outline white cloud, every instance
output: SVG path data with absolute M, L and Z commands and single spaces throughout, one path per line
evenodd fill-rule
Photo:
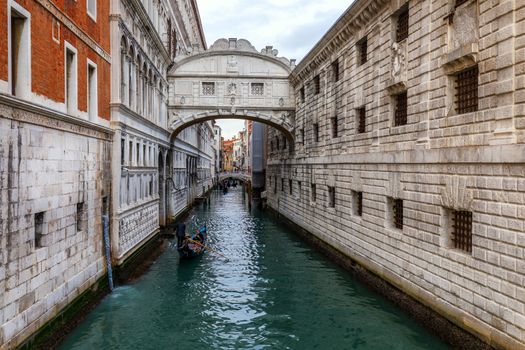
M 207 42 L 209 46 L 219 38 L 243 38 L 249 40 L 258 51 L 269 44 L 279 51 L 279 56 L 301 60 L 315 44 L 355 0 L 222 0 L 197 0 Z M 244 120 L 217 120 L 226 139 L 233 136 L 244 127 Z

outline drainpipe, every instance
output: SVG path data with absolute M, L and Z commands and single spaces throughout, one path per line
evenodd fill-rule
M 109 217 L 108 215 L 104 215 L 102 216 L 103 224 L 103 230 L 104 244 L 106 260 L 107 269 L 108 273 L 108 277 L 109 287 L 110 291 L 113 291 L 114 287 L 112 270 L 111 259 L 110 247 L 109 230 Z

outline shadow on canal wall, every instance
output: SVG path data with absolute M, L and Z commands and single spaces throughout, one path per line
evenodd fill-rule
M 491 350 L 495 348 L 450 321 L 446 318 L 407 294 L 402 291 L 345 254 L 329 244 L 323 241 L 308 231 L 269 206 L 265 206 L 265 209 L 274 219 L 283 223 L 292 229 L 292 231 L 304 240 L 308 244 L 325 255 L 337 264 L 345 269 L 356 279 L 366 285 L 372 290 L 388 299 L 417 322 L 425 327 L 451 346 L 456 349 L 475 350 Z
M 30 337 L 23 342 L 17 349 L 27 350 L 32 349 L 55 349 L 63 342 L 70 332 L 83 322 L 89 313 L 110 293 L 107 272 L 96 283 L 76 298 L 54 318 L 48 322 Z M 113 267 L 115 286 L 133 283 L 148 271 L 162 253 L 167 249 L 169 242 L 174 236 L 174 231 L 176 223 L 187 219 L 196 205 L 204 200 L 208 200 L 211 191 L 210 189 L 201 200 L 194 203 L 173 219 L 171 223 L 162 229 L 139 249 L 124 261 L 121 265 Z

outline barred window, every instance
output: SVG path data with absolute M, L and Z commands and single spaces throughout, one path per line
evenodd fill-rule
M 393 207 L 393 224 L 395 228 L 403 230 L 403 200 L 401 199 L 393 199 L 392 203 Z
M 329 186 L 328 187 L 328 205 L 330 208 L 334 208 L 335 206 L 335 187 Z
M 275 137 L 276 143 L 276 149 L 279 150 L 280 146 L 279 138 L 277 136 Z
M 314 94 L 316 95 L 320 93 L 320 76 L 318 75 L 316 76 L 315 76 L 313 80 L 314 90 Z
M 456 8 L 462 5 L 463 4 L 468 2 L 470 0 L 456 0 L 455 2 L 455 6 Z
M 264 95 L 264 83 L 251 83 L 251 94 L 253 95 L 257 95 L 261 96 Z
M 406 4 L 400 11 L 397 18 L 396 42 L 400 42 L 408 38 L 409 30 L 409 15 L 408 4 Z
M 305 90 L 304 86 L 302 87 L 301 87 L 299 91 L 300 97 L 301 104 L 302 103 L 306 102 L 305 101 Z
M 319 125 L 318 123 L 314 123 L 313 126 L 314 142 L 319 142 Z
M 338 136 L 338 120 L 337 116 L 331 118 L 331 124 L 332 134 L 332 138 L 337 138 Z
M 479 72 L 477 66 L 464 71 L 457 74 L 456 81 L 456 96 L 457 113 L 460 114 L 466 113 L 473 112 L 478 110 L 478 76 Z
M 289 194 L 292 195 L 293 193 L 293 184 L 292 179 L 289 179 Z
M 363 107 L 358 108 L 356 112 L 357 118 L 357 132 L 360 133 L 365 133 L 366 131 L 366 109 L 363 105 Z
M 363 210 L 363 193 L 361 192 L 356 191 L 352 191 L 353 203 L 353 209 L 354 215 L 358 216 L 362 216 Z
M 284 191 L 285 185 L 284 186 L 285 181 L 284 180 L 286 179 L 282 178 L 281 179 L 281 191 L 284 192 L 285 190 Z
M 286 137 L 283 137 L 283 150 L 286 150 L 287 146 L 287 141 Z
M 301 190 L 302 182 L 300 181 L 298 181 L 298 196 L 301 196 Z
M 300 131 L 301 137 L 301 141 L 303 146 L 305 143 L 305 134 L 304 129 L 303 127 Z
M 454 211 L 452 214 L 452 239 L 454 248 L 462 250 L 471 253 L 472 251 L 472 212 L 468 211 Z
M 316 201 L 317 197 L 316 188 L 316 184 L 311 184 L 311 201 L 314 202 Z
M 274 144 L 273 140 L 271 141 L 270 142 L 270 147 L 271 151 L 274 151 Z
M 407 93 L 406 91 L 400 94 L 399 94 L 394 97 L 395 104 L 394 125 L 395 126 L 407 125 Z
M 339 64 L 338 60 L 337 60 L 333 62 L 331 66 L 332 68 L 332 77 L 334 82 L 340 81 L 339 80 L 340 77 L 339 72 Z
M 207 96 L 211 96 L 215 95 L 215 83 L 213 82 L 203 82 L 202 85 L 202 94 Z
M 277 176 L 274 176 L 274 184 L 273 188 L 274 186 L 273 190 L 275 191 L 273 191 L 275 195 L 277 192 Z
M 358 64 L 361 65 L 367 62 L 368 58 L 367 56 L 368 52 L 367 53 L 368 50 L 367 37 L 365 37 L 360 40 L 357 43 L 358 60 Z

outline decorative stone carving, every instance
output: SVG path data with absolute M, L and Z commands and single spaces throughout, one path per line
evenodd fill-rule
M 479 34 L 479 29 L 477 9 L 477 2 L 472 2 L 464 6 L 461 6 L 454 9 L 453 17 L 449 27 L 451 33 L 450 38 L 451 39 L 449 52 L 461 47 L 464 45 L 478 42 Z
M 405 57 L 404 51 L 400 45 L 397 42 L 393 44 L 391 49 L 392 53 L 392 77 L 395 79 L 399 79 L 406 68 Z
M 229 83 L 227 87 L 227 91 L 228 95 L 236 95 L 237 91 L 237 85 L 234 83 Z
M 443 206 L 451 209 L 458 210 L 471 210 L 473 199 L 473 193 L 471 189 L 467 189 L 467 178 L 456 175 L 450 176 L 445 176 L 445 185 L 442 191 L 441 201 Z
M 227 72 L 238 72 L 238 63 L 236 57 L 232 55 L 228 57 L 227 68 Z

